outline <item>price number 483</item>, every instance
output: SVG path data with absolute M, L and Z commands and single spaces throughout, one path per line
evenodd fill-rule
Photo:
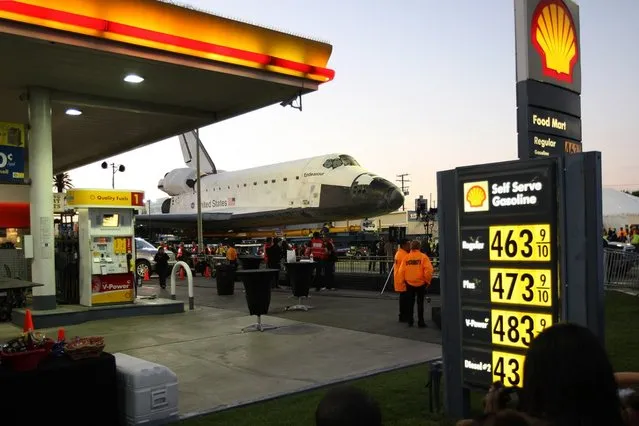
M 495 344 L 523 348 L 527 348 L 532 342 L 535 337 L 548 326 L 552 325 L 552 315 L 539 313 L 520 313 L 518 312 L 491 310 L 492 334 L 492 343 Z

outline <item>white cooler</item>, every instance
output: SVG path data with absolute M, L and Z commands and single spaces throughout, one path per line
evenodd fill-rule
M 178 383 L 176 374 L 167 367 L 121 353 L 115 353 L 117 374 L 120 410 L 123 416 L 122 421 L 124 425 L 156 425 L 170 423 L 179 419 L 178 402 Z

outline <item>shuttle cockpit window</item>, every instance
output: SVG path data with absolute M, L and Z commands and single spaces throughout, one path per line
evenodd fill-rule
M 340 155 L 339 157 L 327 159 L 323 164 L 323 167 L 329 169 L 334 169 L 338 168 L 342 166 L 359 166 L 359 163 L 351 157 L 347 155 Z
M 348 155 L 340 155 L 339 157 L 344 166 L 360 166 L 360 164 L 352 157 Z

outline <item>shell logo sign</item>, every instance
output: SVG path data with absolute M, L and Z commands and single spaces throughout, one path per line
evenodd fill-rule
M 464 212 L 478 212 L 482 211 L 484 212 L 489 210 L 488 193 L 488 181 L 482 181 L 478 182 L 470 182 L 464 183 L 463 194 L 464 192 Z
M 531 25 L 531 41 L 542 61 L 542 71 L 544 75 L 569 84 L 573 83 L 573 71 L 578 59 L 579 53 L 576 31 L 572 15 L 562 0 L 547 0 L 539 3 L 533 14 Z

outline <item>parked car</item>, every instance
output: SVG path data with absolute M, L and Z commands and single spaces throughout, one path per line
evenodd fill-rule
M 143 277 L 148 270 L 149 276 L 156 272 L 156 264 L 154 258 L 157 253 L 158 249 L 143 238 L 135 237 L 136 251 L 136 271 L 139 276 Z M 176 262 L 175 254 L 169 250 L 165 251 L 169 257 L 169 268 L 172 268 Z

